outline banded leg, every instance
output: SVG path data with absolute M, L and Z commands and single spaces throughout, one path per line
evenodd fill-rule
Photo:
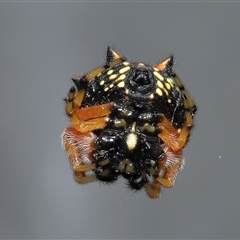
M 143 187 L 144 187 L 146 192 L 150 198 L 158 198 L 160 194 L 161 189 L 161 185 L 155 178 L 151 181 L 148 180 L 150 179 L 146 176 L 150 174 L 152 175 L 152 177 L 158 173 L 152 168 L 149 168 L 148 171 L 149 172 L 141 171 L 141 175 L 143 182 L 144 180 Z
M 162 121 L 157 125 L 161 128 L 161 132 L 158 135 L 162 140 L 165 143 L 171 148 L 175 151 L 177 151 L 183 148 L 187 143 L 189 138 L 190 130 L 191 128 L 187 125 L 189 125 L 188 121 L 190 120 L 193 121 L 189 118 L 183 126 L 182 128 L 176 129 L 172 126 L 169 120 L 163 115 L 162 116 Z
M 70 117 L 72 124 L 76 130 L 77 130 L 84 133 L 85 132 L 89 132 L 97 129 L 101 129 L 105 127 L 107 123 L 107 117 L 111 112 L 111 103 L 106 103 L 108 104 L 104 104 L 85 108 L 80 108 L 75 109 Z
M 85 183 L 90 182 L 96 180 L 96 176 L 94 172 L 90 175 L 86 175 L 87 170 L 88 171 L 95 170 L 96 166 L 91 156 L 91 152 L 94 150 L 93 143 L 95 140 L 96 136 L 92 133 L 81 133 L 72 127 L 68 127 L 70 128 L 66 128 L 62 135 L 62 146 L 68 153 L 69 159 L 73 170 L 75 175 L 75 181 L 79 183 Z
M 81 132 L 89 132 L 98 129 L 104 128 L 106 125 L 107 117 L 105 117 L 111 113 L 111 106 L 112 104 L 110 103 L 94 106 L 84 108 L 80 108 L 84 97 L 86 89 L 82 89 L 77 92 L 77 94 L 75 88 L 71 88 L 69 92 L 68 96 L 66 99 L 66 112 L 69 116 L 73 126 L 77 130 Z
M 144 183 L 144 187 L 149 197 L 153 199 L 154 198 L 158 198 L 160 194 L 161 189 L 161 185 L 155 178 L 152 184 L 148 183 Z
M 148 183 L 144 183 L 144 187 L 147 193 L 150 198 L 158 198 L 160 194 L 162 186 L 167 188 L 171 188 L 174 184 L 179 170 L 183 167 L 184 163 L 184 160 L 182 156 L 182 151 L 175 152 L 171 149 L 165 146 L 164 150 L 166 155 L 164 160 L 160 160 L 159 163 L 159 168 L 158 177 L 154 179 L 152 183 L 146 182 Z M 145 178 L 145 175 L 141 177 Z
M 172 127 L 170 122 L 164 117 L 163 116 L 163 120 L 160 124 L 159 122 L 159 126 L 162 130 L 162 131 L 159 135 L 160 138 L 169 146 L 174 150 L 176 151 L 183 148 L 186 144 L 188 140 L 190 132 L 190 130 L 193 126 L 194 125 L 193 120 L 194 115 L 197 109 L 195 104 L 189 94 L 184 87 L 179 77 L 172 71 L 173 63 L 173 56 L 170 56 L 170 57 L 154 66 L 161 71 L 171 73 L 174 80 L 182 93 L 184 100 L 183 102 L 185 110 L 185 122 L 182 128 L 177 130 Z
M 178 171 L 182 169 L 184 164 L 184 159 L 182 155 L 182 151 L 180 150 L 176 152 L 171 149 L 167 147 L 164 148 L 164 149 L 166 157 L 165 156 L 165 160 L 161 161 L 159 161 L 159 177 L 156 178 L 156 182 L 157 181 L 163 186 L 167 188 L 172 188 L 170 187 L 174 186 L 176 177 L 177 177 Z
M 188 126 L 192 126 L 193 124 L 193 117 L 197 109 L 195 104 L 193 100 L 186 89 L 185 88 L 180 79 L 176 74 L 174 77 L 174 79 L 179 88 L 182 92 L 184 96 L 185 100 L 184 101 L 184 106 L 186 110 L 186 111 L 190 112 L 191 116 L 191 121 L 189 118 Z
M 81 105 L 86 92 L 86 90 L 84 89 L 79 90 L 77 93 L 75 87 L 72 87 L 69 91 L 68 95 L 66 99 L 63 99 L 66 101 L 66 105 L 65 110 L 67 115 L 71 116 L 74 110 L 75 109 L 80 107 Z

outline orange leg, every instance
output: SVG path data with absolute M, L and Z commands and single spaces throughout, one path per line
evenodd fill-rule
M 94 149 L 94 143 L 96 136 L 91 132 L 94 130 L 106 127 L 107 117 L 111 112 L 111 103 L 88 107 L 84 108 L 80 108 L 85 95 L 86 89 L 81 89 L 76 93 L 75 88 L 71 88 L 68 95 L 66 99 L 66 112 L 69 116 L 73 126 L 66 129 L 62 136 L 62 145 L 68 153 L 70 162 L 72 166 L 75 176 L 75 181 L 82 184 L 83 183 L 94 181 L 97 179 L 95 173 L 90 172 L 96 168 L 96 165 L 91 158 L 91 153 Z M 100 68 L 92 72 L 85 76 L 88 78 L 92 77 L 102 71 Z
M 106 103 L 108 104 L 104 104 L 85 108 L 78 109 L 74 109 L 74 110 L 70 117 L 72 124 L 76 130 L 77 130 L 83 133 L 86 132 L 90 132 L 97 129 L 101 129 L 105 127 L 107 123 L 107 119 L 109 118 L 105 117 L 111 113 L 110 106 L 111 108 L 111 103 Z
M 75 110 L 76 115 L 78 116 L 80 120 L 82 120 L 99 117 L 104 116 L 112 112 L 110 110 L 111 104 L 112 103 L 103 104 L 95 106 L 88 107 L 84 108 L 80 108 L 85 95 L 86 90 L 84 89 L 79 90 L 76 94 L 75 89 L 76 88 L 71 88 L 68 94 L 68 97 L 64 100 L 66 100 L 66 105 L 65 110 L 68 115 L 71 116 Z
M 179 170 L 183 167 L 184 161 L 182 155 L 182 151 L 180 150 L 176 152 L 175 152 L 171 149 L 167 147 L 164 148 L 164 149 L 166 156 L 164 160 L 160 160 L 159 163 L 159 177 L 155 178 L 152 183 L 146 183 L 145 182 L 144 187 L 147 193 L 150 198 L 158 198 L 160 194 L 162 186 L 168 188 L 172 187 L 174 184 Z M 142 173 L 142 177 L 145 178 L 144 173 Z
M 154 198 L 158 198 L 160 194 L 161 189 L 161 185 L 158 181 L 154 179 L 153 183 L 152 184 L 148 183 L 144 183 L 144 187 L 149 197 L 153 199 Z
M 175 151 L 177 151 L 183 148 L 187 143 L 189 137 L 190 131 L 190 127 L 187 125 L 190 125 L 186 122 L 182 128 L 176 129 L 172 126 L 169 120 L 164 116 L 163 117 L 162 115 L 163 119 L 158 125 L 161 129 L 161 131 L 158 135 L 162 140 L 164 142 L 172 149 Z
M 92 145 L 96 137 L 93 133 L 81 133 L 72 127 L 70 127 L 66 129 L 65 130 L 62 135 L 62 146 L 68 153 L 69 159 L 73 169 L 75 176 L 75 180 L 79 183 L 85 183 L 96 180 L 96 176 L 95 173 L 89 174 L 91 175 L 86 175 L 86 172 L 89 171 L 96 169 L 96 165 L 91 157 L 91 153 L 93 149 Z
M 88 183 L 89 182 L 96 181 L 97 179 L 95 174 L 93 175 L 87 176 L 86 177 L 84 172 L 74 172 L 75 176 L 75 181 L 80 184 Z
M 164 149 L 166 156 L 164 160 L 163 161 L 159 161 L 159 175 L 161 175 L 157 178 L 156 179 L 161 185 L 167 188 L 174 186 L 176 177 L 177 177 L 178 171 L 181 170 L 184 164 L 184 159 L 182 155 L 182 151 L 180 150 L 176 152 L 175 152 L 171 149 L 167 147 L 164 148 Z
M 73 114 L 71 118 L 72 124 L 76 130 L 83 133 L 90 132 L 97 129 L 101 129 L 105 127 L 106 126 L 107 118 L 107 117 L 100 118 L 88 120 L 89 121 L 79 122 L 78 118 L 74 115 Z
M 98 129 L 104 128 L 106 125 L 107 117 L 105 117 L 111 113 L 111 107 L 112 103 L 110 103 L 94 106 L 84 108 L 80 108 L 84 97 L 85 95 L 85 89 L 82 89 L 75 93 L 75 88 L 71 88 L 69 92 L 68 96 L 66 99 L 66 107 L 65 109 L 67 114 L 68 114 L 75 129 L 81 132 L 89 132 Z
M 78 109 L 80 108 L 74 110 L 75 113 L 78 118 L 78 119 L 83 120 L 89 120 L 87 119 L 102 117 L 110 114 L 111 113 L 111 109 L 112 102 L 100 105 L 99 105 L 83 108 Z

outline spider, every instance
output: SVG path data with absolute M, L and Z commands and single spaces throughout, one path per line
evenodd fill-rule
M 111 48 L 107 48 L 106 64 L 95 69 L 83 76 L 72 79 L 75 86 L 70 89 L 67 97 L 65 110 L 71 121 L 71 126 L 65 129 L 62 135 L 62 146 L 67 151 L 74 174 L 76 182 L 83 184 L 97 180 L 110 183 L 114 182 L 121 176 L 126 179 L 130 189 L 137 190 L 144 188 L 150 198 L 158 198 L 162 187 L 169 188 L 173 186 L 179 170 L 183 169 L 184 161 L 182 151 L 189 139 L 190 133 L 194 125 L 194 116 L 197 109 L 195 104 L 181 82 L 180 78 L 173 72 L 173 55 L 154 66 L 150 66 L 141 62 L 132 63 Z

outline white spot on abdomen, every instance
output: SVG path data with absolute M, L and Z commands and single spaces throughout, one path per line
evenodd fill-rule
M 126 144 L 128 148 L 130 151 L 134 149 L 136 147 L 137 143 L 137 135 L 133 133 L 129 133 L 127 136 L 126 140 Z

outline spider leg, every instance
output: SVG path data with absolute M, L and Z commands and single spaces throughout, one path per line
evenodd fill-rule
M 94 150 L 93 143 L 96 137 L 93 133 L 81 133 L 72 127 L 68 127 L 70 128 L 66 128 L 62 135 L 62 146 L 68 153 L 69 158 L 75 177 L 75 181 L 79 183 L 85 183 L 90 182 L 96 180 L 96 176 L 94 172 L 90 175 L 86 175 L 87 171 L 95 170 L 96 166 L 93 159 L 91 157 L 91 152 Z
M 186 121 L 182 128 L 176 129 L 172 126 L 169 120 L 163 115 L 162 116 L 162 121 L 157 125 L 161 128 L 161 132 L 158 135 L 162 140 L 164 142 L 171 148 L 175 151 L 177 151 L 183 148 L 187 143 L 189 138 L 190 132 L 190 130 L 193 125 L 193 121 L 191 116 L 189 115 L 191 114 L 187 114 L 186 117 Z
M 67 115 L 71 116 L 73 112 L 76 107 L 80 107 L 82 103 L 83 99 L 85 95 L 86 90 L 84 89 L 79 90 L 76 94 L 76 90 L 73 86 L 69 91 L 68 95 L 66 99 L 64 99 L 66 102 L 65 110 Z
M 103 104 L 84 108 L 80 108 L 86 91 L 85 89 L 80 89 L 76 94 L 76 90 L 74 87 L 70 89 L 68 96 L 66 99 L 66 106 L 65 110 L 66 112 L 69 116 L 73 126 L 77 130 L 81 132 L 89 132 L 98 129 L 104 128 L 106 125 L 107 117 L 105 117 L 111 113 L 111 107 L 112 103 Z
M 146 173 L 145 171 L 141 171 L 141 176 L 144 182 L 143 186 L 145 189 L 145 190 L 149 197 L 153 199 L 154 198 L 158 198 L 160 194 L 161 189 L 161 185 L 155 178 L 153 181 L 149 182 L 147 179 Z M 155 170 L 153 169 L 148 169 L 149 171 L 149 173 L 156 174 Z
M 195 104 L 189 94 L 185 89 L 180 79 L 176 74 L 174 77 L 176 83 L 183 94 L 184 100 L 183 102 L 186 113 L 185 114 L 185 122 L 183 126 L 181 128 L 177 129 L 174 128 L 166 117 L 162 115 L 162 121 L 158 124 L 162 131 L 159 135 L 160 138 L 170 147 L 175 151 L 177 151 L 181 149 L 187 144 L 189 137 L 191 128 L 194 126 L 193 119 L 193 117 L 197 109 Z
M 148 183 L 144 183 L 144 187 L 146 191 L 146 192 L 150 198 L 158 198 L 160 194 L 161 189 L 161 185 L 158 181 L 154 179 L 153 183 L 152 184 Z
M 89 132 L 98 129 L 103 129 L 106 125 L 107 117 L 111 112 L 110 108 L 112 103 L 103 104 L 95 106 L 80 108 L 86 92 L 88 82 L 93 79 L 99 76 L 105 70 L 110 67 L 112 67 L 126 60 L 126 58 L 123 58 L 118 54 L 110 48 L 108 48 L 108 55 L 107 64 L 99 67 L 91 71 L 84 76 L 80 78 L 74 78 L 72 79 L 76 87 L 72 87 L 69 92 L 67 98 L 65 99 L 66 103 L 65 111 L 70 118 L 73 126 L 77 130 L 81 132 Z M 78 92 L 75 92 L 77 87 Z
M 183 102 L 186 112 L 186 119 L 185 128 L 189 128 L 190 129 L 192 128 L 194 124 L 193 123 L 193 117 L 197 109 L 197 108 L 193 100 L 188 92 L 184 87 L 180 79 L 176 74 L 174 77 L 174 79 L 175 81 L 182 93 L 184 97 L 184 102 Z M 181 134 L 184 135 L 184 133 Z
M 184 103 L 184 107 L 191 112 L 192 116 L 196 111 L 196 106 L 193 100 L 185 88 L 180 79 L 176 74 L 174 77 L 174 79 L 179 88 L 182 92 L 184 95 L 185 99 Z
M 165 154 L 165 158 L 160 160 L 159 159 L 159 164 L 158 177 L 154 179 L 152 183 L 148 182 L 144 183 L 144 187 L 147 193 L 150 198 L 158 198 L 160 194 L 162 186 L 167 188 L 171 188 L 174 184 L 179 170 L 183 167 L 184 163 L 184 160 L 182 156 L 182 151 L 180 150 L 176 152 L 175 152 L 170 148 L 165 146 L 164 150 Z M 142 176 L 144 180 L 145 176 L 143 172 Z
M 89 176 L 85 176 L 85 173 L 83 172 L 74 172 L 75 177 L 75 181 L 80 184 L 88 183 L 89 182 L 96 181 L 97 179 L 95 174 Z
M 79 108 L 74 109 L 74 110 L 70 117 L 72 124 L 76 130 L 77 130 L 83 133 L 85 132 L 89 132 L 97 129 L 101 129 L 105 127 L 108 119 L 107 115 L 108 116 L 111 112 L 111 103 L 106 103 L 108 104 L 105 104 L 89 107 L 78 109 Z
M 163 161 L 159 161 L 159 177 L 156 178 L 156 182 L 157 181 L 163 186 L 167 188 L 172 188 L 170 187 L 174 186 L 176 177 L 177 177 L 178 171 L 182 169 L 184 164 L 184 159 L 182 155 L 182 151 L 180 150 L 176 152 L 171 149 L 172 148 L 166 147 L 164 149 L 166 155 L 164 160 Z

